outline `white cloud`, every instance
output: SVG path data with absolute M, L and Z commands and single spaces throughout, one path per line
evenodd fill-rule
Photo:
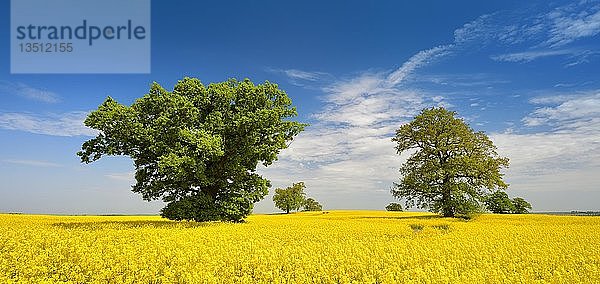
M 486 87 L 495 85 L 511 83 L 507 80 L 502 78 L 498 74 L 478 73 L 455 73 L 451 74 L 429 74 L 421 75 L 414 79 L 415 82 L 422 82 L 431 83 L 444 86 L 467 88 Z
M 311 81 L 315 81 L 322 77 L 322 76 L 326 75 L 326 73 L 320 72 L 311 72 L 294 69 L 289 69 L 287 70 L 283 70 L 282 72 L 287 76 L 293 79 L 298 79 Z
M 567 130 L 600 132 L 600 92 L 596 92 L 592 94 L 564 96 L 566 95 L 539 98 L 533 99 L 532 102 L 543 106 L 536 109 L 530 114 L 523 119 L 524 124 L 528 126 L 536 126 L 545 125 L 554 127 L 557 130 Z
M 593 5 L 590 7 L 591 2 L 579 2 L 585 4 L 583 5 L 574 4 L 560 7 L 547 14 L 547 17 L 551 22 L 550 38 L 546 42 L 552 46 L 561 46 L 572 42 L 580 38 L 594 36 L 600 33 L 600 5 Z
M 398 69 L 390 74 L 389 75 L 386 83 L 390 86 L 396 85 L 405 80 L 407 76 L 411 74 L 418 68 L 431 63 L 433 61 L 438 58 L 448 55 L 453 47 L 453 45 L 442 45 L 436 47 L 425 50 L 419 52 L 413 56 L 407 61 Z
M 29 166 L 40 167 L 61 167 L 61 165 L 56 163 L 46 161 L 38 160 L 34 160 L 14 159 L 5 159 L 1 161 L 3 162 L 13 164 Z
M 493 26 L 492 21 L 496 15 L 490 14 L 486 14 L 488 15 L 483 15 L 472 21 L 465 24 L 460 28 L 456 29 L 454 32 L 454 40 L 457 44 L 461 44 L 470 43 L 476 41 L 485 42 L 495 35 L 489 33 L 490 30 L 495 29 L 494 24 Z
M 282 69 L 266 68 L 266 71 L 269 72 L 278 74 L 283 75 L 287 78 L 290 83 L 297 86 L 304 87 L 310 82 L 310 85 L 319 84 L 325 84 L 332 81 L 333 77 L 329 73 L 316 71 L 307 71 L 296 69 Z
M 324 90 L 329 94 L 325 97 L 326 107 L 314 116 L 324 123 L 331 123 L 357 127 L 380 126 L 384 126 L 394 122 L 399 118 L 405 118 L 412 115 L 424 106 L 423 99 L 419 93 L 414 91 L 400 89 L 395 86 L 391 85 L 389 81 L 384 74 L 370 74 L 366 73 L 350 80 L 338 82 Z
M 88 113 L 81 111 L 74 111 L 58 114 L 42 114 L 20 113 L 0 113 L 0 129 L 17 130 L 38 134 L 42 134 L 56 136 L 95 136 L 97 132 L 85 126 L 83 123 Z
M 527 62 L 541 58 L 551 56 L 568 55 L 571 62 L 564 63 L 567 67 L 589 62 L 596 52 L 592 50 L 576 49 L 563 47 L 581 39 L 597 36 L 600 32 L 600 4 L 596 1 L 580 1 L 575 3 L 554 7 L 545 11 L 540 11 L 538 7 L 525 8 L 515 11 L 502 11 L 483 15 L 457 29 L 454 34 L 454 41 L 457 46 L 473 50 L 475 46 L 499 46 L 508 52 L 504 54 L 489 56 L 494 60 L 512 62 Z M 510 51 L 516 47 L 522 51 Z M 523 50 L 532 49 L 528 51 Z
M 515 62 L 527 62 L 544 57 L 566 55 L 576 55 L 580 53 L 579 51 L 571 49 L 562 49 L 560 50 L 539 50 L 520 52 L 497 55 L 490 56 L 490 58 L 496 61 Z
M 540 15 L 537 15 L 537 11 L 528 13 L 525 11 L 499 11 L 497 12 L 480 16 L 474 20 L 465 24 L 454 31 L 454 42 L 458 45 L 487 45 L 493 43 L 500 43 L 506 45 L 510 45 L 522 43 L 526 41 L 534 39 L 539 36 L 539 33 L 543 31 L 545 23 L 539 19 Z
M 14 95 L 22 97 L 31 100 L 43 102 L 48 103 L 56 103 L 60 101 L 60 97 L 56 94 L 52 92 L 45 90 L 32 87 L 22 83 L 13 83 L 4 81 L 0 81 L 0 93 L 4 93 L 6 95 Z
M 564 171 L 575 171 L 597 167 L 600 165 L 597 161 L 600 157 L 600 145 L 597 144 L 600 138 L 598 133 L 590 135 L 586 133 L 576 132 L 561 133 L 559 132 L 545 132 L 541 133 L 526 134 L 508 133 L 495 133 L 490 136 L 498 148 L 500 153 L 510 158 L 511 162 L 509 172 L 510 176 L 525 177 L 537 175 L 553 175 L 560 174 Z M 559 187 L 564 187 L 566 184 L 558 184 Z

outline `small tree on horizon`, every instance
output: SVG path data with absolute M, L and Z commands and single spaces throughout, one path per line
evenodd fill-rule
M 322 205 L 317 201 L 313 198 L 307 198 L 304 202 L 304 203 L 303 207 L 305 211 L 322 211 Z
M 399 183 L 394 183 L 391 192 L 395 198 L 406 198 L 406 208 L 415 206 L 439 213 L 446 217 L 453 217 L 457 215 L 469 215 L 479 210 L 486 192 L 505 189 L 509 186 L 502 180 L 501 169 L 508 167 L 509 162 L 508 158 L 499 157 L 491 140 L 482 132 L 476 132 L 461 119 L 456 117 L 456 113 L 441 107 L 436 107 L 425 109 L 410 122 L 401 126 L 392 140 L 397 143 L 396 148 L 398 155 L 407 152 L 412 153 L 407 161 L 400 167 L 401 179 Z
M 275 189 L 275 193 L 273 197 L 274 202 L 276 207 L 284 211 L 289 214 L 293 210 L 299 210 L 305 203 L 305 194 L 304 192 L 305 186 L 304 182 L 298 182 L 284 189 L 280 188 Z
M 385 207 L 386 211 L 403 211 L 402 205 L 398 203 L 392 202 Z
M 496 191 L 486 197 L 484 202 L 487 210 L 497 214 L 525 214 L 529 212 L 532 208 L 531 204 L 524 199 L 520 197 L 516 197 L 512 199 L 509 198 L 508 194 L 502 191 Z

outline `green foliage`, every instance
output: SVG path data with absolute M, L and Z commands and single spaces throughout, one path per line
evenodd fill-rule
M 198 79 L 186 77 L 175 85 L 172 92 L 167 91 L 158 84 L 153 83 L 148 94 L 138 99 L 130 106 L 120 104 L 110 97 L 86 118 L 85 125 L 101 132 L 98 136 L 84 143 L 79 154 L 83 163 L 91 163 L 106 155 L 123 155 L 131 157 L 134 163 L 136 183 L 133 187 L 133 191 L 142 195 L 145 200 L 161 199 L 169 204 L 162 211 L 163 216 L 171 219 L 203 221 L 218 220 L 239 221 L 250 213 L 254 203 L 262 199 L 268 192 L 270 182 L 255 172 L 258 163 L 268 166 L 276 160 L 278 152 L 287 147 L 287 143 L 307 125 L 288 120 L 298 114 L 287 94 L 269 81 L 255 86 L 250 80 L 238 81 L 234 79 L 205 86 Z
M 293 185 L 284 189 L 280 188 L 275 189 L 275 193 L 273 197 L 274 202 L 276 207 L 289 213 L 293 210 L 299 210 L 305 203 L 305 194 L 304 192 L 305 186 L 303 182 L 299 182 L 293 184 Z
M 209 195 L 203 193 L 199 193 L 194 195 L 183 197 L 178 200 L 168 203 L 161 211 L 161 215 L 172 220 L 186 220 L 190 219 L 192 220 L 215 221 L 220 220 L 222 216 L 218 207 Z
M 485 198 L 485 204 L 488 210 L 494 213 L 503 214 L 524 214 L 529 212 L 527 211 L 532 209 L 531 204 L 522 198 L 518 197 L 514 198 L 511 200 L 508 195 L 504 192 L 500 191 L 496 191 Z
M 391 191 L 394 198 L 406 198 L 406 206 L 410 207 L 415 206 L 439 213 L 447 217 L 453 217 L 457 215 L 463 215 L 467 216 L 481 209 L 480 204 L 484 196 L 489 190 L 504 189 L 508 186 L 502 179 L 501 168 L 507 168 L 509 163 L 508 158 L 499 157 L 491 140 L 482 132 L 476 132 L 472 129 L 461 119 L 456 117 L 456 113 L 440 107 L 424 110 L 409 123 L 402 126 L 397 130 L 396 135 L 392 140 L 397 143 L 396 149 L 398 154 L 406 152 L 412 153 L 406 162 L 400 167 L 401 179 L 400 183 L 395 183 Z
M 532 208 L 531 204 L 522 198 L 518 197 L 512 199 L 513 209 L 513 213 L 518 214 L 525 214 L 530 212 L 528 211 L 532 209 Z
M 401 204 L 392 202 L 392 203 L 389 204 L 384 208 L 388 211 L 403 211 L 402 205 Z
M 308 198 L 304 201 L 304 205 L 303 206 L 305 211 L 322 211 L 322 205 L 314 199 L 312 198 Z
M 457 202 L 458 204 L 456 211 L 457 212 L 455 216 L 464 220 L 469 220 L 474 219 L 481 214 L 486 212 L 485 203 L 475 200 L 469 200 L 464 202 Z M 484 197 L 480 198 L 484 200 Z M 450 215 L 446 217 L 451 217 Z
M 505 214 L 512 213 L 515 209 L 513 203 L 506 192 L 502 191 L 497 191 L 485 197 L 485 204 L 488 210 L 494 213 L 501 214 Z

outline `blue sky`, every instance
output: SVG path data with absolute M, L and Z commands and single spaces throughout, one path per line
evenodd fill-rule
M 298 109 L 300 120 L 312 124 L 281 154 L 278 163 L 260 171 L 278 187 L 305 180 L 308 194 L 319 200 L 329 209 L 381 209 L 392 200 L 389 189 L 404 158 L 396 155 L 390 140 L 395 129 L 407 122 L 422 108 L 441 105 L 456 111 L 476 130 L 483 130 L 493 139 L 500 153 L 511 158 L 511 166 L 506 172 L 509 195 L 523 197 L 532 203 L 535 211 L 599 210 L 600 190 L 600 32 L 600 1 L 420 1 L 413 3 L 395 3 L 407 1 L 301 1 L 286 3 L 278 1 L 200 4 L 189 1 L 152 1 L 152 70 L 150 74 L 10 74 L 9 45 L 9 2 L 2 1 L 0 9 L 0 52 L 4 58 L 0 63 L 0 210 L 36 213 L 157 213 L 162 206 L 160 202 L 145 202 L 131 191 L 133 165 L 126 157 L 106 158 L 90 165 L 81 165 L 75 153 L 94 132 L 82 125 L 83 118 L 109 95 L 126 105 L 146 93 L 151 82 L 155 80 L 169 90 L 183 76 L 199 77 L 204 83 L 223 81 L 230 77 L 249 78 L 255 82 L 272 81 L 288 92 Z M 258 213 L 275 211 L 269 195 L 255 206 Z

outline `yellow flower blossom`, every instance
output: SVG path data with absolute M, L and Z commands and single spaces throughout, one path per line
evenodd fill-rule
M 275 215 L 250 215 L 245 224 L 174 222 L 152 216 L 57 216 L 0 214 L 0 283 L 600 283 L 600 217 L 535 215 L 504 215 L 484 214 L 471 221 L 442 218 L 428 213 L 367 211 L 330 211 Z

